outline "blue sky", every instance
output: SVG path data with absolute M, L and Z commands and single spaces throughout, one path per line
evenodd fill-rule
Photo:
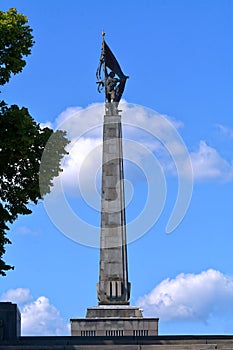
M 36 42 L 23 73 L 14 77 L 2 90 L 2 98 L 9 103 L 28 107 L 32 116 L 40 123 L 48 123 L 55 128 L 66 121 L 70 134 L 74 130 L 89 130 L 89 124 L 100 121 L 103 96 L 96 91 L 95 71 L 99 61 L 102 28 L 106 33 L 106 40 L 118 59 L 125 74 L 130 76 L 124 93 L 125 109 L 131 104 L 142 106 L 145 116 L 140 125 L 144 130 L 151 125 L 153 135 L 132 131 L 128 125 L 124 127 L 125 136 L 150 149 L 160 164 L 166 181 L 167 190 L 164 207 L 157 221 L 149 231 L 128 246 L 129 278 L 132 284 L 131 304 L 143 305 L 145 315 L 160 317 L 160 334 L 231 334 L 233 322 L 233 259 L 232 252 L 233 236 L 232 206 L 233 190 L 233 118 L 233 3 L 229 0 L 195 0 L 118 1 L 116 6 L 106 1 L 81 1 L 69 0 L 30 2 L 23 0 L 2 0 L 1 9 L 6 10 L 12 6 L 28 16 Z M 58 230 L 47 214 L 42 202 L 32 207 L 33 215 L 20 217 L 12 227 L 9 235 L 13 244 L 7 248 L 6 261 L 15 265 L 15 269 L 2 279 L 0 290 L 1 300 L 10 300 L 19 303 L 23 316 L 23 334 L 70 334 L 67 326 L 70 317 L 84 317 L 86 308 L 97 304 L 95 285 L 98 280 L 98 249 L 72 241 Z M 99 212 L 84 201 L 88 199 L 93 205 L 98 206 L 99 195 L 90 193 L 84 181 L 85 196 L 81 195 L 78 178 L 80 171 L 85 179 L 98 169 L 101 127 L 82 135 L 79 142 L 73 138 L 71 157 L 66 160 L 63 182 L 67 200 L 77 215 L 89 224 L 99 226 Z M 194 181 L 192 197 L 189 208 L 180 225 L 170 234 L 166 234 L 166 226 L 178 193 L 178 182 L 171 159 L 158 142 L 155 119 L 150 119 L 148 109 L 156 111 L 155 115 L 163 121 L 165 117 L 178 132 L 187 147 L 193 165 Z M 126 190 L 129 201 L 127 209 L 128 222 L 142 212 L 146 199 L 148 174 L 143 174 L 149 159 L 141 152 L 132 161 L 126 160 L 126 177 L 131 184 Z M 83 164 L 93 147 L 97 149 L 93 162 Z M 133 127 L 134 114 L 126 115 L 122 118 Z M 155 188 L 154 207 L 160 204 Z M 150 175 L 159 176 L 159 170 L 151 169 Z M 135 107 L 135 117 L 141 108 Z M 175 142 L 171 155 L 177 150 Z M 100 175 L 97 171 L 97 188 Z

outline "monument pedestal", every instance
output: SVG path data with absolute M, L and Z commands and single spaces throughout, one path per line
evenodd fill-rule
M 121 317 L 126 318 L 141 318 L 143 317 L 141 309 L 137 307 L 125 305 L 101 305 L 99 306 L 87 308 L 86 318 L 117 318 Z
M 154 336 L 158 335 L 158 318 L 144 318 L 141 309 L 137 307 L 125 305 L 100 305 L 102 306 L 92 307 L 87 309 L 86 318 L 79 318 L 71 319 L 71 335 L 74 336 Z

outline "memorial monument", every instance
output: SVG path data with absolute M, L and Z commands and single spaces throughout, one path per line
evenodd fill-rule
M 105 41 L 105 33 L 102 33 L 102 48 L 99 66 L 97 72 L 98 88 L 99 92 L 103 89 L 105 93 L 105 113 L 103 127 L 102 183 L 101 200 L 100 256 L 99 277 L 99 281 L 97 284 L 98 306 L 87 309 L 86 318 L 82 319 L 71 319 L 71 335 L 98 336 L 114 335 L 118 336 L 129 335 L 158 335 L 158 318 L 143 318 L 142 311 L 140 308 L 129 305 L 130 293 L 130 284 L 128 280 L 127 246 L 126 233 L 123 157 L 121 116 L 119 113 L 118 106 L 123 93 L 128 76 L 124 75 L 118 62 Z
M 50 349 L 57 350 L 120 350 L 133 350 L 137 349 L 150 350 L 172 350 L 176 349 L 183 350 L 233 350 L 233 335 L 158 335 L 158 318 L 143 318 L 142 310 L 129 304 L 130 294 L 130 284 L 128 280 L 127 257 L 126 225 L 124 195 L 124 181 L 121 121 L 118 106 L 128 77 L 124 75 L 115 57 L 105 42 L 103 33 L 102 51 L 100 61 L 100 65 L 97 71 L 98 86 L 99 90 L 104 89 L 105 95 L 105 112 L 103 128 L 102 190 L 101 199 L 100 257 L 99 281 L 97 285 L 98 306 L 87 309 L 86 318 L 79 318 L 71 319 L 71 336 L 21 336 L 21 317 L 17 305 L 10 302 L 0 302 L 0 350 L 46 350 Z M 102 80 L 101 71 L 104 75 Z

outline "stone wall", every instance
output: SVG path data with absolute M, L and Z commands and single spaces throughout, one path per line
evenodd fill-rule
M 145 337 L 111 337 L 113 336 L 105 337 L 19 337 L 16 343 L 15 341 L 4 343 L 0 342 L 0 350 L 233 350 L 233 336 L 181 336 L 167 336 Z

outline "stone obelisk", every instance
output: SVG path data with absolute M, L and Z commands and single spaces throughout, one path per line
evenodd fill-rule
M 102 176 L 101 214 L 100 252 L 100 263 L 99 282 L 97 286 L 99 305 L 104 304 L 129 304 L 130 292 L 130 284 L 128 280 L 127 248 L 126 235 L 125 203 L 124 196 L 124 178 L 123 165 L 122 142 L 122 136 L 121 117 L 118 113 L 116 104 L 106 103 L 106 113 L 104 117 L 103 136 Z
M 103 32 L 102 51 L 100 59 L 100 64 L 97 70 L 98 88 L 99 92 L 103 87 L 105 91 L 105 111 L 103 127 L 102 183 L 101 200 L 100 254 L 99 281 L 97 284 L 98 306 L 87 308 L 86 318 L 82 319 L 71 319 L 71 334 L 79 336 L 145 336 L 158 334 L 158 318 L 144 318 L 140 308 L 129 305 L 130 293 L 130 284 L 128 280 L 127 246 L 126 235 L 125 201 L 124 188 L 123 154 L 122 147 L 122 133 L 121 116 L 119 113 L 118 106 L 125 87 L 125 84 L 128 77 L 124 75 L 115 57 L 105 41 Z M 101 72 L 104 72 L 104 79 L 101 78 Z

